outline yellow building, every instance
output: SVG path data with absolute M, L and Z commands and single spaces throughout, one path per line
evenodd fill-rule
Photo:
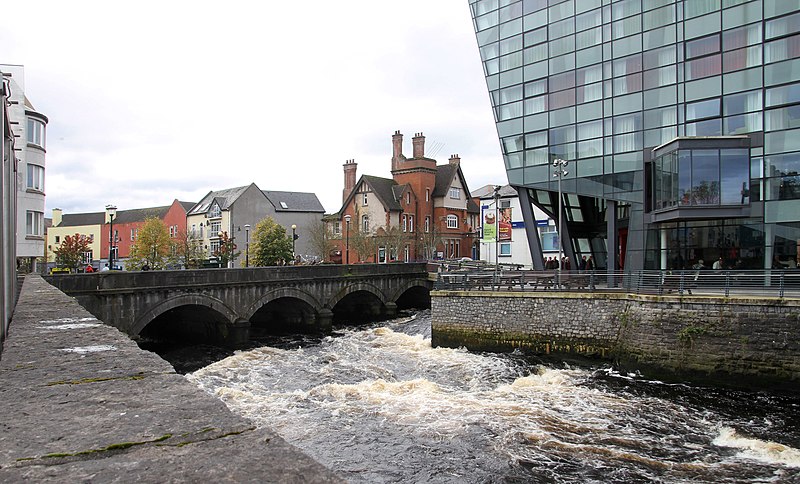
M 106 220 L 106 212 L 71 214 L 63 214 L 61 209 L 55 208 L 52 212 L 52 226 L 47 229 L 46 239 L 46 260 L 50 266 L 54 265 L 56 260 L 56 251 L 66 237 L 77 234 L 88 237 L 90 243 L 90 251 L 84 253 L 83 264 L 91 264 L 95 260 L 101 258 L 101 229 Z

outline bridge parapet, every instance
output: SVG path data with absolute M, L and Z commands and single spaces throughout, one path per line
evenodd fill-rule
M 407 291 L 414 288 L 430 290 L 432 286 L 424 263 L 402 264 L 317 265 L 311 266 L 259 267 L 241 269 L 217 269 L 154 271 L 109 271 L 91 274 L 47 275 L 46 280 L 67 294 L 73 296 L 99 319 L 135 336 L 161 314 L 183 307 L 204 307 L 213 312 L 221 323 L 237 327 L 237 340 L 241 340 L 241 329 L 261 308 L 275 301 L 293 301 L 307 308 L 303 314 L 305 326 L 314 325 L 321 331 L 330 330 L 331 314 L 337 304 L 355 293 L 371 298 L 382 310 L 382 315 L 389 316 L 395 313 L 398 299 Z M 366 306 L 352 305 L 346 306 L 352 311 Z

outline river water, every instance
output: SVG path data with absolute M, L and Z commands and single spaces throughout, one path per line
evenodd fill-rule
M 187 375 L 190 380 L 225 402 L 232 411 L 271 429 L 352 483 L 421 482 L 466 483 L 507 482 L 560 483 L 660 482 L 669 483 L 800 482 L 800 396 L 706 388 L 663 383 L 616 373 L 609 368 L 538 362 L 520 354 L 503 355 L 430 347 L 430 312 L 421 313 L 367 327 L 339 330 L 333 337 L 275 340 L 268 346 L 240 352 Z

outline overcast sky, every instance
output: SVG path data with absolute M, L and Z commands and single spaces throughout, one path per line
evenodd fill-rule
M 340 209 L 343 183 L 342 164 L 350 158 L 358 162 L 358 173 L 390 178 L 391 136 L 396 129 L 404 134 L 404 154 L 411 155 L 411 137 L 420 130 L 426 137 L 426 154 L 445 164 L 450 155 L 458 153 L 470 189 L 507 181 L 466 0 L 364 0 L 275 2 L 203 1 L 69 2 L 31 0 L 4 3 L 0 20 L 0 63 L 25 65 L 25 92 L 36 110 L 48 116 L 46 172 L 47 217 L 55 206 L 68 213 L 101 211 L 110 202 L 122 209 L 167 205 L 174 199 L 197 201 L 209 191 L 255 183 L 263 190 L 315 192 L 328 213 Z

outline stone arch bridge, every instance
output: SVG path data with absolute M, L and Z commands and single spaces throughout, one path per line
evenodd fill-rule
M 54 275 L 45 277 L 48 282 L 74 298 L 100 320 L 132 336 L 138 336 L 147 332 L 151 323 L 180 320 L 180 323 L 170 322 L 172 337 L 182 337 L 182 333 L 193 334 L 204 340 L 212 339 L 230 346 L 238 346 L 247 342 L 252 330 L 278 324 L 287 332 L 330 332 L 334 318 L 374 319 L 394 316 L 398 308 L 429 306 L 432 284 L 424 263 L 394 264 L 327 265 L 135 272 L 108 271 L 91 274 Z

